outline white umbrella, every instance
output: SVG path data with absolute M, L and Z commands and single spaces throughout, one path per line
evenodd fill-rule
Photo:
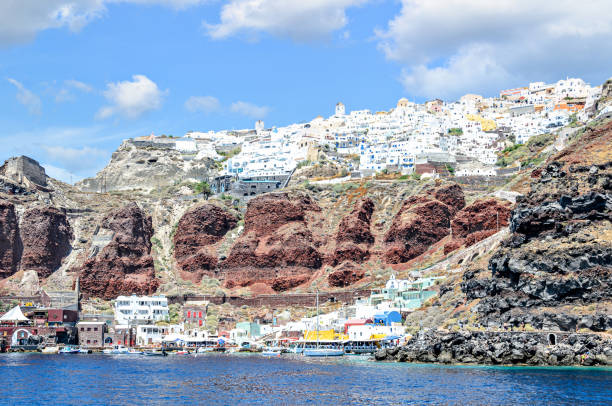
M 8 312 L 6 313 L 1 317 L 0 316 L 0 321 L 27 321 L 30 319 L 26 318 L 20 308 L 20 306 L 16 306 Z

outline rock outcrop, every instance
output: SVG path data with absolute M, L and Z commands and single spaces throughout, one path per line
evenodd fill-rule
M 12 275 L 18 270 L 23 248 L 20 236 L 18 221 L 13 204 L 4 200 L 0 200 L 0 278 L 4 278 Z
M 353 210 L 350 214 L 343 218 L 339 225 L 335 240 L 336 244 L 335 251 L 330 261 L 333 266 L 337 265 L 345 261 L 352 261 L 356 263 L 361 263 L 369 259 L 370 255 L 369 247 L 374 243 L 374 237 L 371 232 L 370 225 L 371 220 L 374 209 L 374 202 L 370 199 L 366 198 L 358 202 Z
M 422 254 L 431 246 L 449 234 L 450 230 L 450 222 L 454 215 L 466 205 L 462 189 L 456 183 L 437 187 L 422 194 L 409 197 L 403 204 L 401 208 L 394 218 L 391 226 L 385 236 L 385 241 L 387 248 L 385 255 L 386 261 L 394 264 L 406 262 Z
M 53 207 L 35 207 L 24 212 L 21 219 L 20 228 L 21 239 L 23 243 L 23 250 L 20 267 L 25 270 L 35 270 L 40 278 L 46 278 L 59 268 L 64 257 L 70 253 L 73 236 L 73 232 L 64 210 Z
M 349 262 L 345 262 L 339 268 L 328 275 L 328 282 L 330 286 L 335 287 L 346 287 L 351 285 L 363 279 L 365 275 L 365 271 L 359 268 L 359 266 L 353 263 Z
M 223 270 L 226 287 L 247 286 L 256 283 L 264 283 L 279 291 L 294 287 L 309 280 L 314 270 L 322 266 L 322 257 L 314 244 L 312 234 L 307 225 L 306 217 L 308 212 L 318 212 L 321 208 L 308 196 L 289 196 L 283 192 L 258 196 L 249 202 L 244 220 L 245 224 L 243 233 L 233 246 L 226 260 L 219 265 Z
M 153 234 L 152 221 L 137 204 L 131 203 L 110 213 L 102 220 L 101 227 L 114 233 L 111 242 L 96 255 L 85 262 L 80 271 L 81 290 L 89 295 L 106 299 L 111 299 L 123 294 L 137 294 L 146 295 L 153 294 L 159 286 L 159 280 L 155 278 L 153 259 L 151 255 L 151 238 Z
M 512 204 L 508 201 L 491 198 L 477 199 L 475 202 L 457 212 L 451 222 L 452 240 L 445 245 L 444 252 L 446 254 L 464 245 L 468 247 L 496 233 L 502 228 L 507 227 L 509 223 L 510 212 Z
M 181 277 L 198 284 L 204 275 L 216 276 L 214 272 L 218 261 L 215 246 L 225 235 L 228 231 L 236 227 L 238 219 L 226 210 L 211 204 L 205 204 L 188 210 L 180 219 L 174 238 L 174 255 L 181 272 Z
M 426 362 L 507 365 L 515 364 L 526 365 L 548 365 L 553 366 L 566 365 L 612 365 L 612 341 L 593 334 L 570 334 L 511 332 L 472 332 L 468 331 L 450 332 L 436 332 L 431 331 L 421 333 L 407 342 L 404 346 L 380 350 L 375 355 L 376 360 L 385 360 L 405 362 Z

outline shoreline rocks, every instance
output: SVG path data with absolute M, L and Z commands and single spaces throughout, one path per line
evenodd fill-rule
M 564 332 L 477 332 L 463 330 L 456 332 L 432 331 L 423 331 L 411 339 L 404 346 L 378 350 L 375 354 L 375 360 L 380 361 L 415 362 L 449 364 L 454 363 L 492 365 L 566 366 L 575 365 L 593 366 L 598 365 L 612 365 L 612 340 L 596 334 L 587 334 Z

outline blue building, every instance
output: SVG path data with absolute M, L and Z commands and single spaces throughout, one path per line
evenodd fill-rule
M 385 311 L 382 313 L 376 314 L 373 319 L 374 324 L 378 325 L 391 326 L 395 322 L 401 322 L 402 320 L 401 314 L 397 311 Z

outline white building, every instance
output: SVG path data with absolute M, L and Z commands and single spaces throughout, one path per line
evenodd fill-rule
M 182 325 L 168 325 L 164 326 L 150 325 L 138 325 L 136 331 L 136 343 L 138 346 L 157 345 L 161 344 L 162 340 L 169 335 L 178 335 L 182 334 L 184 330 Z
M 119 296 L 116 300 L 114 305 L 115 315 L 115 320 L 117 324 L 135 324 L 139 322 L 144 322 L 167 321 L 169 318 L 169 312 L 167 299 L 164 295 L 156 296 L 139 296 L 133 295 L 131 296 Z

